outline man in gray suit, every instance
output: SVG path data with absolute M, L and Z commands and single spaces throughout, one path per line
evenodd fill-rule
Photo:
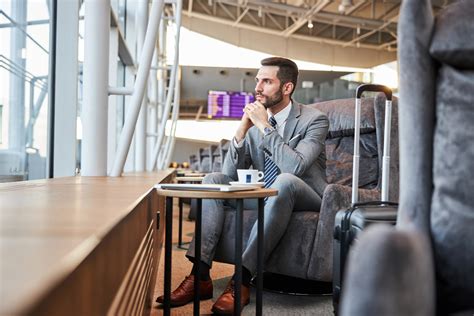
M 269 197 L 265 205 L 264 226 L 265 245 L 264 261 L 280 240 L 286 229 L 293 211 L 320 208 L 322 194 L 327 184 L 325 173 L 326 166 L 325 141 L 329 126 L 328 118 L 320 111 L 294 102 L 291 98 L 297 83 L 298 71 L 297 65 L 291 60 L 272 56 L 261 61 L 261 66 L 256 77 L 256 101 L 247 105 L 224 162 L 222 173 L 209 174 L 204 178 L 203 183 L 228 183 L 237 179 L 237 169 L 257 169 L 265 173 L 265 186 L 277 189 L 279 193 L 274 197 Z M 233 205 L 223 200 L 204 200 L 202 216 L 202 262 L 194 262 L 194 241 L 186 255 L 194 264 L 192 272 L 171 295 L 171 306 L 180 306 L 192 301 L 194 292 L 194 273 L 198 264 L 201 272 L 200 299 L 208 299 L 212 297 L 213 288 L 209 273 L 222 230 L 225 216 L 224 208 Z M 252 229 L 247 246 L 243 253 L 242 307 L 249 303 L 249 291 L 250 279 L 256 270 L 257 260 L 257 223 Z M 234 302 L 232 280 L 212 308 L 214 312 L 228 314 L 233 312 Z M 257 209 L 256 200 L 249 200 L 244 203 L 245 209 Z M 163 303 L 162 296 L 156 300 Z

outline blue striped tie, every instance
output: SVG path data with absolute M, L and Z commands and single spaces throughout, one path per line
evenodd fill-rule
M 280 172 L 279 168 L 277 166 L 269 156 L 265 153 L 264 172 L 264 180 L 265 184 L 264 187 L 267 188 L 271 186 Z M 277 123 L 274 117 L 270 115 L 269 119 L 269 123 L 273 126 L 272 127 L 276 128 Z

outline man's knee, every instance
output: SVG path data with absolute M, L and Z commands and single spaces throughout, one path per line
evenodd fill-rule
M 275 188 L 281 190 L 285 189 L 287 190 L 291 189 L 298 180 L 299 178 L 292 174 L 288 173 L 281 173 L 276 177 L 275 181 L 272 186 L 272 188 Z
M 206 175 L 203 179 L 202 183 L 205 184 L 228 184 L 229 182 L 229 178 L 228 176 L 224 174 L 219 172 L 214 172 L 216 173 L 211 173 Z

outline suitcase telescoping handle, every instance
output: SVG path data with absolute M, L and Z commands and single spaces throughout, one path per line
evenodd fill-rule
M 362 84 L 357 87 L 356 92 L 356 98 L 360 100 L 363 93 L 364 92 L 382 92 L 385 94 L 386 98 L 388 101 L 392 101 L 392 90 L 388 87 L 383 85 L 371 84 Z
M 367 91 L 374 92 L 383 92 L 386 97 L 385 122 L 384 131 L 383 161 L 382 166 L 382 178 L 381 201 L 388 201 L 389 184 L 390 148 L 391 115 L 392 109 L 392 90 L 386 86 L 373 84 L 363 84 L 356 88 L 355 117 L 355 128 L 354 145 L 353 168 L 352 191 L 352 203 L 353 205 L 358 202 L 359 165 L 360 155 L 360 124 L 361 102 L 362 94 Z

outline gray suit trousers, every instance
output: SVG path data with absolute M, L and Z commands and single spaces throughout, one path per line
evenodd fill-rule
M 264 260 L 266 261 L 268 257 L 276 246 L 285 232 L 290 220 L 293 211 L 302 211 L 310 209 L 320 209 L 321 203 L 321 197 L 307 184 L 304 181 L 292 174 L 286 173 L 279 174 L 271 187 L 278 190 L 278 195 L 268 199 L 265 205 L 264 214 Z M 231 209 L 235 209 L 235 200 L 203 200 L 202 209 L 202 247 L 201 257 L 202 261 L 211 266 L 219 239 L 221 235 L 225 217 L 225 213 Z M 256 271 L 257 261 L 257 222 L 253 226 L 247 245 L 243 252 L 243 266 L 249 270 L 253 275 Z M 212 183 L 227 184 L 234 179 L 222 173 L 213 173 L 208 175 L 203 179 L 203 183 Z M 253 199 L 244 201 L 244 209 L 257 209 L 257 200 Z M 192 262 L 194 257 L 194 238 L 186 255 Z

